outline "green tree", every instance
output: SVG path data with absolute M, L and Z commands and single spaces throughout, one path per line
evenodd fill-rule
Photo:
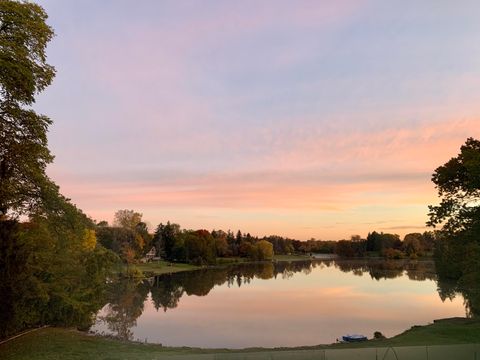
M 186 260 L 197 265 L 212 264 L 216 263 L 216 252 L 215 241 L 211 234 L 206 230 L 199 230 L 195 231 L 190 231 L 185 233 L 185 240 L 184 244 L 185 248 Z
M 170 223 L 169 220 L 166 225 L 161 223 L 158 225 L 153 237 L 153 244 L 156 248 L 158 253 L 164 255 L 166 259 L 171 260 L 177 259 L 178 260 L 183 259 L 182 249 L 180 243 L 182 241 L 180 238 L 181 230 L 180 225 L 174 223 Z
M 236 243 L 238 246 L 242 243 L 243 237 L 243 236 L 240 230 L 238 230 L 235 238 Z
M 425 231 L 422 235 L 422 246 L 425 251 L 431 251 L 434 249 L 435 239 L 435 233 L 432 231 Z
M 47 306 L 43 310 L 43 319 L 46 323 L 64 325 L 73 325 L 88 327 L 92 320 L 92 313 L 96 311 L 103 305 L 101 302 L 106 278 L 109 274 L 113 264 L 118 259 L 115 255 L 101 247 L 92 249 L 85 248 L 84 243 L 86 230 L 91 230 L 94 226 L 93 222 L 79 209 L 58 193 L 52 193 L 45 203 L 46 206 L 30 215 L 30 228 L 22 234 L 23 239 L 34 247 L 41 249 L 33 252 L 34 256 L 30 265 L 35 272 L 35 276 L 48 294 Z
M 394 234 L 384 233 L 378 233 L 374 231 L 368 234 L 366 241 L 366 251 L 371 251 L 382 252 L 388 249 L 395 248 L 400 248 L 402 243 L 401 242 L 398 235 Z
M 134 211 L 135 210 L 130 210 L 125 209 L 125 210 L 117 210 L 114 216 L 114 226 L 122 227 L 127 228 L 133 230 L 135 230 L 138 225 L 138 224 L 142 222 L 142 214 Z
M 229 254 L 233 256 L 237 256 L 238 254 L 238 245 L 236 244 L 236 240 L 234 235 L 232 231 L 228 229 L 226 239 L 228 244 Z
M 42 186 L 48 185 L 45 169 L 47 164 L 51 162 L 53 158 L 47 147 L 47 131 L 51 121 L 45 116 L 35 113 L 30 107 L 35 101 L 35 95 L 44 90 L 51 82 L 55 73 L 54 68 L 46 62 L 45 48 L 54 34 L 52 29 L 46 24 L 47 15 L 41 7 L 33 3 L 4 0 L 0 2 L 0 215 L 25 213 L 29 211 L 42 200 Z
M 274 255 L 273 245 L 269 242 L 265 240 L 261 240 L 256 243 L 256 244 L 251 246 L 249 257 L 254 260 L 261 261 L 272 260 Z
M 66 198 L 59 193 L 58 188 L 45 174 L 46 165 L 54 159 L 47 148 L 47 131 L 51 121 L 46 117 L 35 113 L 31 108 L 37 94 L 51 84 L 55 69 L 46 63 L 45 49 L 54 32 L 45 22 L 47 16 L 41 7 L 30 2 L 2 0 L 0 4 L 0 295 L 0 337 L 7 336 L 23 329 L 41 324 L 87 327 L 91 324 L 93 314 L 103 305 L 102 296 L 112 264 L 118 257 L 96 244 L 93 222 Z M 18 223 L 19 215 L 25 215 L 29 222 Z
M 35 271 L 31 265 L 32 255 L 35 251 L 40 258 L 42 252 L 31 243 L 27 241 L 20 234 L 22 229 L 20 224 L 14 220 L 5 220 L 0 222 L 0 292 L 2 295 L 0 303 L 0 339 L 39 322 L 41 319 L 41 309 L 39 309 L 38 303 L 44 303 L 47 295 L 35 275 Z M 36 300 L 37 306 L 32 306 L 32 298 Z M 47 246 L 47 244 L 41 244 Z
M 88 327 L 91 323 L 93 314 L 102 306 L 102 296 L 105 288 L 106 280 L 112 266 L 117 260 L 116 256 L 100 246 L 85 246 L 85 234 L 92 235 L 93 223 L 79 210 L 59 194 L 52 194 L 52 198 L 45 201 L 48 206 L 30 214 L 30 222 L 20 223 L 14 220 L 0 221 L 0 291 L 2 295 L 0 302 L 0 337 L 8 335 L 25 328 L 41 324 Z
M 127 245 L 131 248 L 134 248 L 135 244 L 135 232 L 130 229 L 118 227 L 96 227 L 96 236 L 99 243 L 106 248 L 111 250 L 120 255 L 124 249 Z
M 470 233 L 480 229 L 480 216 L 480 142 L 470 137 L 462 147 L 457 157 L 452 158 L 445 164 L 437 168 L 432 176 L 432 180 L 436 187 L 441 201 L 439 205 L 429 206 L 429 220 L 427 225 L 432 226 L 443 225 L 442 230 L 452 235 Z
M 468 137 L 465 144 L 461 146 L 460 153 L 441 166 L 437 168 L 432 176 L 432 180 L 437 188 L 441 204 L 429 206 L 429 220 L 426 224 L 433 227 L 442 226 L 441 230 L 435 231 L 435 248 L 434 252 L 436 268 L 439 276 L 439 283 L 443 284 L 450 283 L 449 288 L 460 291 L 464 296 L 469 316 L 479 316 L 480 312 L 478 284 L 480 280 L 480 187 L 480 141 Z

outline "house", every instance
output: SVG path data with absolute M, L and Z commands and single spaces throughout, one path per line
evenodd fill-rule
M 152 248 L 150 250 L 145 256 L 146 261 L 150 261 L 150 260 L 154 259 L 154 258 L 156 254 L 156 249 L 153 245 Z

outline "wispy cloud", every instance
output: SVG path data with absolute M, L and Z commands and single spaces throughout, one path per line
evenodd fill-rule
M 415 230 L 415 229 L 419 230 L 423 230 L 427 229 L 426 225 L 404 225 L 400 226 L 395 226 L 379 228 L 382 230 Z
M 423 224 L 427 205 L 437 200 L 430 178 L 434 169 L 454 155 L 468 136 L 480 137 L 480 112 L 477 105 L 480 88 L 480 51 L 471 45 L 479 42 L 478 5 L 453 6 L 446 3 L 437 4 L 435 13 L 425 4 L 412 8 L 399 3 L 390 6 L 364 1 L 321 2 L 311 1 L 220 2 L 216 1 L 144 1 L 132 7 L 131 1 L 46 1 L 42 1 L 58 34 L 49 49 L 49 59 L 58 69 L 55 84 L 40 97 L 36 107 L 55 121 L 49 140 L 57 161 L 48 170 L 66 194 L 94 218 L 109 218 L 117 208 L 137 208 L 154 224 L 172 217 L 187 227 L 235 227 L 262 234 L 273 232 L 299 237 L 340 238 L 369 230 L 373 226 L 409 231 L 404 224 Z

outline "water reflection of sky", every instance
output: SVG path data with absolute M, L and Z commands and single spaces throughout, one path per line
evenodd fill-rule
M 427 324 L 435 319 L 456 316 L 465 316 L 465 310 L 461 296 L 442 302 L 437 292 L 436 282 L 432 280 L 418 281 L 410 280 L 405 274 L 392 279 L 373 279 L 367 272 L 359 276 L 331 267 L 315 267 L 310 273 L 297 272 L 284 279 L 281 274 L 267 280 L 255 278 L 240 287 L 236 284 L 215 286 L 205 297 L 182 295 L 177 308 L 156 311 L 149 294 L 144 304 L 144 309 L 133 330 L 133 338 L 175 346 L 224 347 L 236 348 L 255 346 L 267 347 L 309 345 L 333 342 L 344 333 L 360 333 L 371 337 L 374 331 L 380 331 L 387 336 L 393 336 L 415 325 Z M 96 330 L 105 330 L 104 325 L 96 325 Z

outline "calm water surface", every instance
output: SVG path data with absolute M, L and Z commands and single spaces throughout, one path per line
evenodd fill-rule
M 371 337 L 374 331 L 380 331 L 388 337 L 398 334 L 415 324 L 423 325 L 441 317 L 466 316 L 462 296 L 442 301 L 437 290 L 437 285 L 433 262 L 425 261 L 416 262 L 368 260 L 322 260 L 303 262 L 251 264 L 223 269 L 212 269 L 166 275 L 139 282 L 121 282 L 112 287 L 109 302 L 99 313 L 93 330 L 129 339 L 159 343 L 168 346 L 219 347 L 239 348 L 257 346 L 265 347 L 311 345 L 333 342 L 343 334 L 358 333 Z

